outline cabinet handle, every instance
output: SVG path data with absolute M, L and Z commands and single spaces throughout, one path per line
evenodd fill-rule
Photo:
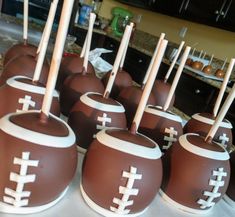
M 144 60 L 140 59 L 139 58 L 138 63 L 142 63 L 143 61 Z
M 183 0 L 179 9 L 179 13 L 181 13 L 185 2 L 187 0 Z
M 223 10 L 227 1 L 228 0 L 224 0 L 222 5 L 220 9 L 215 11 L 216 16 L 217 14 L 216 19 L 216 23 L 219 19 L 221 14 L 223 16 L 221 13 L 224 13 Z
M 113 48 L 115 46 L 112 44 L 110 44 L 110 47 Z
M 226 9 L 225 13 L 223 14 L 223 18 L 225 18 L 226 17 L 229 10 L 231 6 L 232 2 L 232 0 L 230 0 L 230 1 L 227 8 Z
M 201 92 L 200 89 L 196 89 L 195 92 L 197 94 L 199 94 Z

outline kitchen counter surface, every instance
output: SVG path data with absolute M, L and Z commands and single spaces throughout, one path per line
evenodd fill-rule
M 144 32 L 137 30 L 136 29 L 133 36 L 130 41 L 129 46 L 151 57 L 154 52 L 156 44 L 157 44 L 158 38 L 154 36 Z M 204 77 L 194 73 L 194 72 L 187 69 L 184 69 L 184 73 L 185 73 L 213 86 L 213 87 L 220 88 L 222 82 L 220 81 Z M 111 31 L 106 31 L 98 29 L 94 29 L 94 32 L 105 35 L 118 41 L 120 41 L 120 38 L 113 35 Z M 222 65 L 223 61 L 218 59 L 214 58 L 213 62 L 213 66 L 214 68 L 218 67 Z M 177 47 L 176 43 L 169 42 L 168 47 Z M 166 58 L 164 58 L 163 62 L 168 65 L 170 65 L 170 61 Z M 86 29 L 88 28 L 78 24 L 75 24 L 75 27 Z M 233 72 L 231 76 L 231 80 L 235 80 L 235 72 Z M 231 88 L 227 86 L 226 92 L 229 92 Z

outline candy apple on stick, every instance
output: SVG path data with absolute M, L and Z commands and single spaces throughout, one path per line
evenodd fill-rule
M 83 73 L 84 69 L 84 64 L 85 52 L 87 47 L 88 33 L 88 31 L 83 45 L 82 50 L 79 56 L 77 55 L 72 55 L 64 56 L 61 63 L 57 81 L 56 85 L 56 89 L 59 90 L 60 90 L 66 78 L 70 75 L 78 73 Z M 91 63 L 88 60 L 87 65 L 87 72 L 85 72 L 95 76 L 95 70 Z M 89 52 L 90 50 L 90 45 L 89 47 Z M 91 25 L 90 23 L 89 21 L 89 25 Z
M 68 118 L 68 123 L 71 127 L 75 133 L 77 138 L 78 148 L 81 152 L 85 152 L 89 146 L 95 136 L 97 132 L 104 128 L 119 128 L 126 129 L 126 122 L 125 109 L 120 103 L 109 97 L 113 86 L 114 81 L 116 77 L 121 60 L 121 59 L 126 48 L 126 45 L 129 40 L 130 34 L 132 30 L 132 26 L 127 25 L 122 39 L 120 45 L 114 64 L 112 72 L 103 95 L 99 93 L 89 92 L 82 95 L 72 108 Z
M 163 107 L 147 105 L 141 121 L 140 123 L 139 132 L 147 136 L 157 142 L 163 153 L 173 144 L 174 144 L 183 133 L 182 124 L 182 119 L 177 115 L 169 111 L 168 110 L 174 93 L 181 75 L 189 53 L 191 48 L 190 47 L 186 47 L 179 66 L 174 79 Z
M 40 47 L 40 52 L 38 55 L 36 66 L 33 77 L 33 79 L 25 76 L 15 76 L 7 79 L 6 83 L 0 87 L 0 100 L 5 103 L 0 103 L 0 118 L 9 113 L 25 111 L 30 110 L 38 110 L 41 108 L 43 99 L 45 93 L 45 89 L 44 85 L 38 82 L 42 69 L 44 61 L 52 27 L 56 11 L 58 0 L 54 0 L 51 5 L 47 22 L 45 26 L 44 33 Z M 53 94 L 53 99 L 51 108 L 51 112 L 58 117 L 60 115 L 59 94 L 55 91 Z
M 132 86 L 132 79 L 129 73 L 124 70 L 123 67 L 125 60 L 126 55 L 128 48 L 129 43 L 127 43 L 126 46 L 125 51 L 122 58 L 118 72 L 113 85 L 112 90 L 110 97 L 116 99 L 120 92 L 123 88 Z M 103 76 L 102 81 L 105 87 L 107 85 L 111 71 L 110 71 Z M 129 24 L 133 26 L 133 23 L 131 23 Z
M 87 204 L 94 210 L 104 216 L 110 217 L 111 216 L 139 216 L 145 212 L 156 195 L 161 184 L 162 176 L 162 172 L 161 152 L 157 144 L 147 137 L 138 132 L 138 127 L 143 113 L 157 73 L 161 63 L 167 43 L 167 40 L 162 40 L 161 45 L 157 54 L 148 80 L 146 84 L 130 130 L 118 129 L 104 129 L 99 132 L 87 151 L 83 165 L 81 182 L 80 187 L 82 195 Z
M 144 87 L 146 83 L 152 67 L 153 65 L 154 60 L 156 57 L 161 41 L 162 40 L 164 39 L 165 35 L 164 33 L 161 33 L 159 40 L 157 44 L 153 55 L 147 71 L 146 73 L 143 81 L 141 87 L 137 86 L 130 86 L 122 89 L 120 93 L 117 98 L 117 99 L 124 107 L 126 111 L 127 125 L 129 127 L 131 126 L 133 118 L 139 103 L 141 97 L 143 92 Z M 155 104 L 156 102 L 153 93 L 151 93 L 148 100 L 148 104 L 156 105 Z
M 163 176 L 163 180 L 160 193 L 164 199 L 172 205 L 184 211 L 196 214 L 206 214 L 219 202 L 226 192 L 230 178 L 230 172 L 229 153 L 219 144 L 214 141 L 215 134 L 219 127 L 235 97 L 235 85 L 234 85 L 208 133 L 207 136 L 200 136 L 199 134 L 189 133 L 180 136 L 179 141 L 169 149 L 163 157 L 163 167 L 165 172 Z
M 0 183 L 1 194 L 0 205 L 0 211 L 5 213 L 26 214 L 38 212 L 42 211 L 56 204 L 65 194 L 67 189 L 75 174 L 77 165 L 77 154 L 75 142 L 75 135 L 67 124 L 63 121 L 49 113 L 50 108 L 57 75 L 62 55 L 74 1 L 72 0 L 65 0 L 64 2 L 52 59 L 46 93 L 41 111 L 30 111 L 22 113 L 12 113 L 7 115 L 0 119 L 0 136 L 1 140 L 0 147 L 1 174 Z
M 35 56 L 37 51 L 37 47 L 33 45 L 28 43 L 28 16 L 29 0 L 24 0 L 23 19 L 23 43 L 18 44 L 14 45 L 6 52 L 4 56 L 4 60 L 3 64 L 4 66 L 10 61 L 14 59 L 15 57 L 25 55 L 30 55 Z
M 187 133 L 197 133 L 204 136 L 206 135 L 211 126 L 214 122 L 220 107 L 222 100 L 223 96 L 225 92 L 228 81 L 235 63 L 235 59 L 231 59 L 230 63 L 229 65 L 225 76 L 218 96 L 213 109 L 213 113 L 200 113 L 194 114 L 190 120 L 188 121 L 184 127 L 184 132 Z M 222 145 L 229 151 L 231 147 L 232 143 L 232 130 L 231 132 L 232 127 L 231 123 L 227 120 L 222 120 L 221 125 L 217 131 L 216 135 L 214 136 L 214 140 Z
M 103 94 L 104 90 L 104 87 L 100 79 L 98 78 L 94 75 L 90 73 L 88 73 L 88 59 L 90 48 L 91 43 L 93 26 L 95 21 L 96 16 L 94 13 L 90 13 L 90 19 L 88 32 L 86 46 L 83 63 L 83 72 L 81 73 L 74 73 L 70 75 L 65 79 L 60 91 L 60 99 L 61 111 L 63 115 L 68 116 L 70 111 L 72 107 L 79 99 L 81 95 L 87 92 L 96 92 L 102 94 Z
M 152 91 L 152 92 L 155 97 L 156 103 L 156 104 L 154 105 L 163 107 L 165 103 L 168 96 L 168 94 L 171 88 L 171 84 L 170 84 L 167 82 L 174 67 L 178 58 L 185 43 L 186 42 L 182 41 L 172 62 L 165 76 L 164 80 L 161 80 L 157 79 L 154 84 Z M 170 106 L 171 107 L 172 107 L 174 103 L 175 97 L 174 93 L 171 99 Z

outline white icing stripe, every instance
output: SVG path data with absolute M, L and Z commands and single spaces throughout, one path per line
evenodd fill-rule
M 232 200 L 229 196 L 225 194 L 223 197 L 224 201 L 234 209 L 235 209 L 235 201 Z
M 179 209 L 185 212 L 189 212 L 189 213 L 201 215 L 202 214 L 206 214 L 208 213 L 213 209 L 211 208 L 204 210 L 190 208 L 183 205 L 177 202 L 172 199 L 160 189 L 159 192 L 160 196 L 166 201 L 170 204 Z
M 158 110 L 159 109 L 150 108 L 151 105 L 147 105 L 146 109 L 145 107 L 145 112 L 152 114 L 157 115 L 161 117 L 168 118 L 166 119 L 172 120 L 177 122 L 182 123 L 182 119 L 178 116 L 172 113 L 171 115 L 171 113 Z
M 84 190 L 81 183 L 80 182 L 80 187 L 81 193 L 83 197 L 83 198 L 90 207 L 98 213 L 102 215 L 102 216 L 109 217 L 124 217 L 122 216 L 134 217 L 142 215 L 148 208 L 148 207 L 146 208 L 142 211 L 138 213 L 130 214 L 125 214 L 125 215 L 113 213 L 113 212 L 103 208 L 104 207 L 102 207 L 98 205 L 93 201 L 91 200 Z
M 66 193 L 68 189 L 68 186 L 61 194 L 60 196 L 53 201 L 44 205 L 40 206 L 32 207 L 15 207 L 11 205 L 1 202 L 0 203 L 0 212 L 12 214 L 28 214 L 40 212 L 45 210 L 53 206 L 57 203 L 63 198 Z
M 195 114 L 191 117 L 194 119 L 201 122 L 206 123 L 210 125 L 213 125 L 214 124 L 214 120 L 211 119 L 206 117 L 201 116 L 198 112 L 197 114 Z M 220 127 L 231 129 L 233 128 L 232 124 L 228 121 L 229 122 L 221 122 Z
M 151 140 L 155 145 L 155 147 L 153 148 L 146 147 L 129 142 L 121 140 L 117 138 L 111 136 L 107 134 L 105 129 L 96 134 L 96 137 L 99 142 L 104 145 L 110 148 L 115 149 L 122 152 L 132 155 L 148 159 L 158 159 L 160 158 L 162 154 L 157 144 Z M 138 135 L 140 135 L 150 140 L 150 139 L 145 136 L 141 134 Z
M 124 107 L 118 102 L 116 102 L 120 105 L 112 105 L 101 103 L 90 98 L 89 95 L 90 94 L 101 95 L 102 97 L 102 94 L 90 92 L 83 94 L 80 98 L 81 102 L 82 102 L 90 107 L 97 109 L 101 111 L 109 112 L 124 113 L 125 111 Z
M 18 79 L 26 79 L 32 81 L 32 79 L 28 77 L 22 76 L 15 76 L 13 77 L 8 79 L 6 83 L 10 86 L 14 88 L 29 92 L 33 93 L 42 94 L 40 95 L 45 95 L 45 92 L 46 88 L 44 87 L 35 86 L 30 84 L 25 83 L 15 80 Z M 58 92 L 54 90 L 53 92 L 53 96 L 55 97 L 59 97 L 59 93 Z
M 72 146 L 75 142 L 75 135 L 74 133 L 68 125 L 68 124 L 52 114 L 49 115 L 51 116 L 58 121 L 62 122 L 66 127 L 68 130 L 68 136 L 62 137 L 63 136 L 60 137 L 52 136 L 32 131 L 16 125 L 12 123 L 9 119 L 11 115 L 19 115 L 23 114 L 23 112 L 19 114 L 17 113 L 12 113 L 5 116 L 0 119 L 0 129 L 6 133 L 14 137 L 30 142 L 35 143 L 38 145 L 60 148 L 66 148 Z M 38 113 L 41 111 L 29 111 L 26 113 Z
M 227 160 L 229 159 L 229 155 L 227 151 L 224 148 L 224 152 L 218 152 L 205 149 L 199 147 L 192 144 L 187 140 L 187 136 L 190 135 L 197 135 L 199 134 L 195 134 L 189 133 L 190 134 L 185 134 L 181 136 L 180 135 L 179 141 L 180 145 L 186 150 L 196 155 L 211 159 L 216 160 L 220 160 L 222 161 Z M 221 146 L 216 143 L 214 143 L 221 147 L 223 146 Z

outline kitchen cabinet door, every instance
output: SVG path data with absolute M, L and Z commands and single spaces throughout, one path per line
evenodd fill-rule
M 219 19 L 217 21 L 217 25 L 222 28 L 232 31 L 235 31 L 235 0 L 227 0 L 227 3 L 223 9 L 220 13 Z
M 180 79 L 175 93 L 176 97 L 175 98 L 175 102 L 174 106 L 182 111 L 186 114 L 190 116 L 196 113 L 207 112 L 212 112 L 213 105 L 214 101 L 217 96 L 218 92 L 218 89 L 202 81 L 187 74 L 183 73 Z

